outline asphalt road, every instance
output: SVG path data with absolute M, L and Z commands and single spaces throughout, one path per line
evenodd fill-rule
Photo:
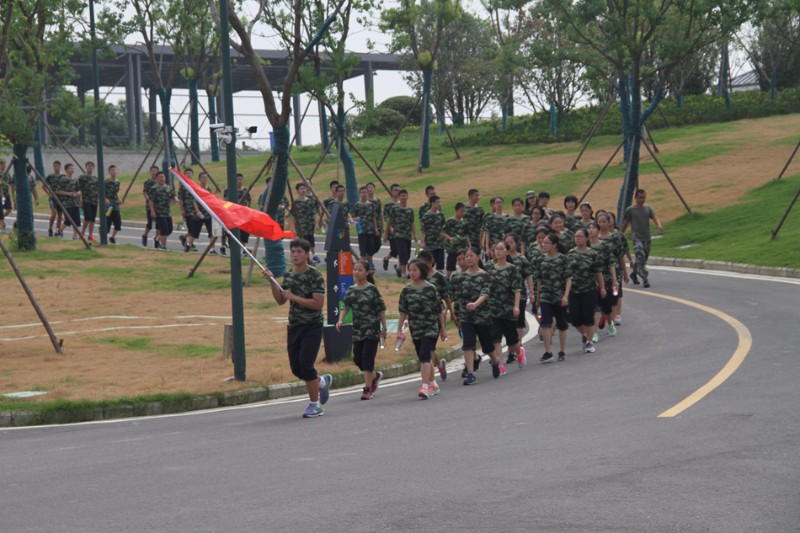
M 321 419 L 301 419 L 305 401 L 279 401 L 209 412 L 68 426 L 0 430 L 0 531 L 374 531 L 378 530 L 491 531 L 653 531 L 786 532 L 800 529 L 800 395 L 796 324 L 800 283 L 654 268 L 650 292 L 627 292 L 623 324 L 616 339 L 602 336 L 595 355 L 577 353 L 575 332 L 566 362 L 541 365 L 534 363 L 542 348 L 538 339 L 527 344 L 531 365 L 494 381 L 484 368 L 475 387 L 464 387 L 454 374 L 437 398 L 418 400 L 414 378 L 384 384 L 371 402 L 360 401 L 356 390 L 334 393 Z M 658 417 L 715 376 L 745 340 L 713 310 L 720 310 L 744 324 L 752 338 L 752 348 L 732 377 L 674 418 Z M 701 309 L 654 295 L 668 294 L 715 309 Z

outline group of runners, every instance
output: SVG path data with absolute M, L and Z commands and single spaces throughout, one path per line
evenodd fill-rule
M 414 209 L 408 206 L 408 192 L 397 185 L 391 187 L 391 200 L 382 206 L 368 186 L 362 187 L 359 206 L 346 206 L 340 184 L 332 182 L 329 210 L 337 201 L 357 224 L 361 257 L 353 267 L 354 284 L 348 289 L 336 328 L 340 330 L 346 317 L 351 314 L 354 362 L 364 374 L 363 400 L 372 399 L 383 376 L 374 368 L 378 347 L 387 341 L 386 305 L 377 287 L 370 282 L 371 260 L 383 238 L 391 250 L 383 259 L 383 270 L 396 258 L 395 273 L 410 280 L 399 296 L 397 339 L 401 345 L 406 322 L 419 361 L 422 382 L 417 395 L 424 400 L 440 393 L 436 372 L 443 382 L 447 379 L 447 360 L 436 356 L 437 341 L 447 339 L 447 319 L 458 328 L 464 357 L 463 385 L 474 385 L 483 358 L 477 348 L 487 357 L 493 379 L 506 374 L 505 365 L 516 363 L 522 370 L 529 362 L 521 341 L 526 328 L 536 326 L 544 348 L 540 363 L 566 360 L 569 325 L 579 332 L 583 352 L 594 353 L 602 328 L 613 337 L 622 321 L 623 282 L 651 286 L 646 266 L 650 248 L 650 221 L 663 231 L 663 227 L 652 208 L 645 204 L 646 190 L 636 190 L 634 205 L 627 209 L 619 229 L 613 213 L 597 209 L 569 194 L 563 201 L 563 211 L 551 208 L 549 193 L 528 191 L 525 198 L 512 199 L 512 213 L 506 213 L 503 197 L 492 197 L 489 212 L 483 210 L 478 189 L 469 190 L 466 203 L 455 203 L 453 217 L 445 218 L 434 185 L 426 188 L 427 200 L 416 213 L 421 232 L 417 235 Z M 280 286 L 268 269 L 264 273 L 277 303 L 291 302 L 287 343 L 292 373 L 307 383 L 311 401 L 303 416 L 320 417 L 333 378 L 318 375 L 314 367 L 322 336 L 324 288 L 321 274 L 313 267 L 311 243 L 303 237 L 290 242 L 291 270 Z M 630 226 L 636 257 L 631 256 L 628 237 L 623 232 Z M 528 304 L 537 324 L 525 320 Z M 414 240 L 420 245 L 415 258 L 410 258 Z M 504 343 L 509 353 L 503 357 Z

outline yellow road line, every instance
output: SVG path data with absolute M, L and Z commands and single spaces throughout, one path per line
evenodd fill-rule
M 656 297 L 671 301 L 692 307 L 708 313 L 718 318 L 732 327 L 738 336 L 738 345 L 732 356 L 724 366 L 712 379 L 674 406 L 658 415 L 659 418 L 670 418 L 678 415 L 698 402 L 722 384 L 737 370 L 748 354 L 752 345 L 752 337 L 748 328 L 738 320 L 720 310 L 681 298 L 661 294 L 626 288 L 626 292 L 632 292 L 639 294 Z

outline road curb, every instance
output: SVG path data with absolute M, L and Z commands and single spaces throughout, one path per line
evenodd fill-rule
M 648 265 L 673 267 L 694 269 L 701 270 L 709 270 L 775 277 L 800 278 L 800 269 L 796 269 L 784 267 L 773 267 L 712 260 L 679 258 L 661 257 L 650 257 L 648 260 Z

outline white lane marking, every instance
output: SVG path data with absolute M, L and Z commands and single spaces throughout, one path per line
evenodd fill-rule
M 151 325 L 137 326 L 122 326 L 102 328 L 78 331 L 58 332 L 56 336 L 62 336 L 75 335 L 89 333 L 128 330 L 140 330 L 161 329 L 185 327 L 196 327 L 213 326 L 220 325 L 216 323 L 190 324 L 182 324 Z M 9 342 L 33 339 L 43 337 L 47 337 L 47 335 L 30 336 L 7 338 L 0 338 L 0 342 Z

